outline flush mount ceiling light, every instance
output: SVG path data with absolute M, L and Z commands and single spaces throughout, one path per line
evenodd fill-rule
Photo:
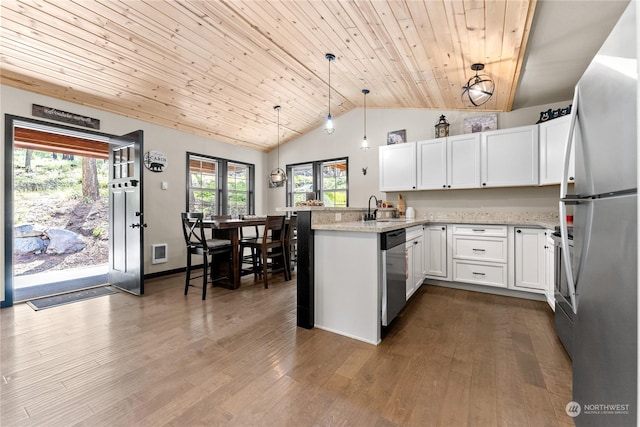
M 334 133 L 335 129 L 334 127 L 330 110 L 331 100 L 331 84 L 330 80 L 331 72 L 331 62 L 335 60 L 335 55 L 328 52 L 325 56 L 329 63 L 329 76 L 328 80 L 329 92 L 329 98 L 328 96 L 329 103 L 328 114 L 326 123 L 325 127 L 325 131 L 330 135 L 330 134 Z
M 370 147 L 367 139 L 366 132 L 366 118 L 367 120 L 366 111 L 366 96 L 370 91 L 367 89 L 362 89 L 362 91 L 364 99 L 364 136 L 360 146 L 361 150 L 365 151 L 369 149 Z
M 483 74 L 478 75 L 478 71 L 482 71 L 484 68 L 484 64 L 476 63 L 471 65 L 471 69 L 476 72 L 475 76 L 469 79 L 467 83 L 463 88 L 462 96 L 463 100 L 468 99 L 473 106 L 480 106 L 487 102 L 491 97 L 494 91 L 495 87 L 494 83 L 490 76 Z
M 278 134 L 277 157 L 277 167 L 271 171 L 270 176 L 271 183 L 275 185 L 282 185 L 287 179 L 286 173 L 279 166 L 279 140 L 280 134 L 279 113 L 281 108 L 278 104 L 273 108 L 277 113 L 277 124 Z

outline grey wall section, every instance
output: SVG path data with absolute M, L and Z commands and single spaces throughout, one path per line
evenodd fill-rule
M 367 109 L 367 138 L 371 147 L 367 152 L 359 149 L 363 136 L 364 111 L 361 107 L 334 119 L 336 131 L 328 136 L 321 127 L 280 146 L 280 167 L 284 168 L 286 164 L 292 164 L 315 160 L 349 156 L 349 202 L 351 206 L 366 206 L 369 196 L 374 194 L 379 198 L 395 202 L 398 195 L 391 193 L 385 194 L 378 191 L 378 147 L 386 144 L 386 136 L 389 131 L 406 129 L 407 141 L 432 139 L 440 115 L 444 114 L 450 125 L 450 136 L 464 134 L 464 118 L 486 115 L 484 111 L 470 112 L 417 109 Z M 437 191 L 419 191 L 402 194 L 410 199 L 414 207 L 430 207 L 437 203 L 436 208 L 443 210 L 457 209 L 462 205 L 470 208 L 479 207 L 489 210 L 504 210 L 505 201 L 509 203 L 509 210 L 549 209 L 557 210 L 558 187 L 553 186 L 548 188 L 535 188 L 524 191 L 520 189 L 495 189 L 484 193 L 473 190 Z M 535 124 L 540 119 L 540 112 L 569 106 L 572 101 L 568 101 L 523 109 L 505 113 L 497 113 L 499 129 Z M 269 212 L 275 212 L 276 208 L 285 204 L 285 188 L 270 188 L 267 196 Z M 268 171 L 277 166 L 277 152 L 271 151 L 268 160 Z M 367 166 L 367 174 L 363 175 L 360 170 Z M 287 111 L 283 109 L 280 117 L 286 117 Z M 376 96 L 374 90 L 369 96 Z
M 277 166 L 277 151 L 273 150 L 269 153 L 243 148 L 134 119 L 5 86 L 0 86 L 0 111 L 4 130 L 4 114 L 31 118 L 31 104 L 43 105 L 99 119 L 101 123 L 100 132 L 116 135 L 121 135 L 140 129 L 145 132 L 144 149 L 164 152 L 168 159 L 168 167 L 164 173 L 153 173 L 144 169 L 144 201 L 145 219 L 149 226 L 145 233 L 145 275 L 184 267 L 186 257 L 178 218 L 186 203 L 186 151 L 193 152 L 256 164 L 256 213 L 275 213 L 276 208 L 285 205 L 285 188 L 268 188 L 267 179 L 270 170 Z M 336 132 L 330 137 L 318 128 L 280 147 L 280 167 L 292 163 L 349 156 L 350 174 L 350 206 L 366 206 L 369 195 L 374 194 L 381 198 L 395 202 L 397 195 L 393 193 L 383 195 L 378 190 L 378 146 L 386 144 L 386 135 L 389 131 L 406 129 L 408 141 L 433 138 L 435 124 L 442 113 L 451 124 L 450 135 L 463 133 L 463 118 L 486 114 L 486 112 L 468 112 L 415 109 L 401 110 L 368 108 L 367 113 L 367 136 L 372 148 L 364 153 L 359 147 L 363 134 L 363 109 L 356 109 L 336 119 Z M 482 208 L 488 210 L 556 210 L 557 193 L 556 186 L 545 188 L 465 190 L 445 192 L 414 192 L 402 195 L 418 210 L 427 209 L 449 210 Z M 541 111 L 569 106 L 569 101 L 498 114 L 498 128 L 505 128 L 536 123 Z M 151 244 L 168 243 L 168 263 L 151 265 Z M 0 300 L 4 300 L 4 281 L 0 285 Z M 0 150 L 0 163 L 5 163 L 4 150 Z M 4 278 L 4 264 L 0 262 L 0 277 Z M 4 175 L 0 173 L 0 187 L 4 189 Z M 161 190 L 161 182 L 168 182 L 168 190 Z M 4 229 L 0 227 L 0 241 L 4 242 Z M 361 168 L 368 166 L 368 175 L 362 175 Z M 280 117 L 286 117 L 287 111 L 283 109 Z M 4 244 L 0 257 L 4 259 Z M 4 208 L 0 218 L 4 222 Z
M 145 232 L 145 250 L 144 273 L 149 274 L 185 267 L 186 257 L 179 215 L 186 207 L 186 151 L 256 164 L 256 212 L 264 212 L 267 208 L 266 195 L 267 175 L 265 168 L 268 155 L 260 151 L 243 148 L 134 119 L 133 119 L 5 86 L 0 86 L 0 109 L 3 133 L 5 113 L 30 119 L 32 104 L 38 104 L 99 119 L 101 124 L 100 132 L 116 135 L 122 135 L 140 129 L 144 131 L 144 152 L 152 150 L 163 152 L 168 160 L 168 167 L 163 173 L 154 173 L 144 168 L 144 202 L 145 222 L 149 225 Z M 168 243 L 168 263 L 151 265 L 151 244 Z M 4 301 L 4 264 L 0 262 L 1 268 L 0 275 L 1 279 L 0 292 L 1 300 Z M 4 189 L 4 167 L 0 177 L 0 187 Z M 0 162 L 5 163 L 4 147 L 0 152 Z M 161 190 L 161 182 L 168 182 L 168 190 Z M 0 242 L 4 242 L 4 228 L 1 228 Z M 1 220 L 4 225 L 6 214 L 3 207 Z M 6 255 L 2 243 L 1 260 Z M 2 203 L 4 208 L 5 195 L 3 190 Z M 53 124 L 65 124 L 49 121 Z

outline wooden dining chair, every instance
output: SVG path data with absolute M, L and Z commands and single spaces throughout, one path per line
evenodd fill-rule
M 285 222 L 285 246 L 286 258 L 287 262 L 286 264 L 289 269 L 289 276 L 291 276 L 291 272 L 296 264 L 297 260 L 297 216 L 293 215 Z
M 257 251 L 254 247 L 247 245 L 243 247 L 242 242 L 254 242 L 261 236 L 259 226 L 255 225 L 256 226 L 240 227 L 239 232 L 240 254 L 240 271 L 241 275 L 251 274 L 253 271 L 253 266 L 257 260 Z M 245 249 L 249 248 L 249 253 L 245 253 Z M 250 268 L 245 268 L 246 264 L 250 266 Z
M 198 287 L 191 282 L 197 278 L 202 278 L 202 300 L 206 300 L 206 293 L 208 284 L 220 280 L 229 278 L 228 276 L 214 277 L 214 261 L 216 255 L 224 255 L 229 263 L 227 271 L 232 272 L 231 259 L 232 248 L 231 241 L 226 239 L 206 238 L 202 213 L 194 213 L 186 212 L 181 214 L 184 237 L 187 250 L 187 262 L 184 295 L 188 294 L 189 286 Z M 192 277 L 192 272 L 195 268 L 192 261 L 192 255 L 203 256 L 203 271 L 201 276 Z
M 258 254 L 254 258 L 253 265 L 254 279 L 257 280 L 258 276 L 262 276 L 264 287 L 268 289 L 268 281 L 269 267 L 270 265 L 272 274 L 277 271 L 277 260 L 279 260 L 286 280 L 290 280 L 290 273 L 286 265 L 285 238 L 285 216 L 267 216 L 263 232 L 261 237 L 240 242 L 241 254 L 244 248 L 252 248 L 256 250 Z

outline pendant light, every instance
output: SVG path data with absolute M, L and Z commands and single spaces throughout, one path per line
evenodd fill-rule
M 370 147 L 367 138 L 366 133 L 367 135 L 366 120 L 367 119 L 366 112 L 366 96 L 370 91 L 367 89 L 362 89 L 363 96 L 364 100 L 364 136 L 360 146 L 360 149 L 364 151 L 368 150 Z
M 464 101 L 466 97 L 472 105 L 477 107 L 487 102 L 491 97 L 494 91 L 495 87 L 494 83 L 490 76 L 484 74 L 478 75 L 478 71 L 481 71 L 485 68 L 484 64 L 476 63 L 471 65 L 471 69 L 476 72 L 476 75 L 468 80 L 467 84 L 463 88 L 462 96 Z
M 278 104 L 273 108 L 277 113 L 278 142 L 277 149 L 277 167 L 271 171 L 270 176 L 270 180 L 273 185 L 279 186 L 283 184 L 287 179 L 286 173 L 279 166 L 279 146 L 280 132 L 279 113 L 281 108 Z
M 329 103 L 328 114 L 326 123 L 325 130 L 328 135 L 333 134 L 335 130 L 330 110 L 331 102 L 331 83 L 330 79 L 331 73 L 331 62 L 335 60 L 335 55 L 328 52 L 325 56 L 329 63 L 329 76 L 328 80 L 329 92 L 329 98 L 328 96 Z

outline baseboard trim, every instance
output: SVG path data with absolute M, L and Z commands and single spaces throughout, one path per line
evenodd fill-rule
M 146 274 L 144 275 L 144 279 L 146 280 L 175 274 L 182 273 L 186 272 L 186 267 L 181 267 L 183 268 L 171 269 L 173 270 L 168 270 Z M 199 266 L 195 266 L 196 269 Z
M 505 288 L 487 286 L 455 282 L 449 282 L 430 279 L 425 279 L 424 284 L 451 288 L 470 291 L 510 297 L 540 301 L 547 301 L 545 294 L 533 293 L 516 290 Z

